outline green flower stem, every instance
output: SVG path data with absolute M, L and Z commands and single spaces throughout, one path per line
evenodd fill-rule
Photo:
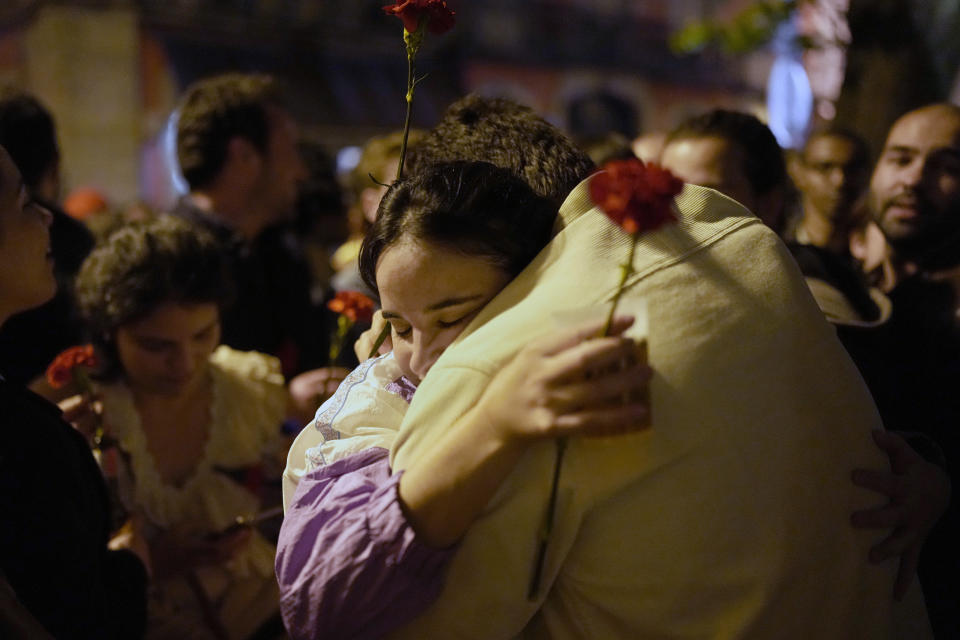
M 406 46 L 408 69 L 406 100 L 406 112 L 396 180 L 402 178 L 412 114 L 412 107 L 415 84 L 415 61 L 416 55 L 422 43 L 427 23 L 427 17 L 422 17 L 414 34 L 404 30 L 404 39 Z
M 640 232 L 639 230 L 633 234 L 629 255 L 626 262 L 621 265 L 621 278 L 611 305 L 603 328 L 600 334 L 600 337 L 608 336 L 612 325 L 613 319 L 627 279 L 633 271 L 633 262 L 636 248 L 639 238 Z
M 344 315 L 340 315 L 338 318 L 337 331 L 330 346 L 329 353 L 330 366 L 334 365 L 343 348 L 348 332 L 353 325 L 352 321 Z
M 377 357 L 379 349 L 390 334 L 391 330 L 391 326 L 389 322 L 387 322 L 381 331 L 372 348 L 368 358 Z
M 539 542 L 534 564 L 534 569 L 528 592 L 528 600 L 533 601 L 538 597 L 546 553 L 555 518 L 556 505 L 560 473 L 567 442 L 567 438 L 557 438 L 556 443 L 556 455 L 551 487 L 545 519 L 540 531 Z M 629 276 L 633 271 L 633 262 L 640 231 L 633 233 L 628 257 L 625 263 L 621 265 L 621 278 L 611 305 L 603 328 L 599 337 L 609 336 L 615 312 Z
M 408 81 L 406 97 L 406 111 L 402 141 L 401 145 L 400 156 L 396 178 L 398 180 L 402 177 L 408 141 L 409 132 L 411 120 L 414 84 L 413 85 L 414 71 L 414 60 L 415 54 L 408 53 Z
M 560 473 L 567 442 L 567 438 L 556 438 L 556 455 L 551 488 L 544 522 L 540 531 L 538 547 L 534 565 L 534 569 L 528 591 L 527 598 L 533 602 L 539 595 L 545 558 L 554 522 Z

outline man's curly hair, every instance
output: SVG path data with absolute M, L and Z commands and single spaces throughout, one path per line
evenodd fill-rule
M 596 169 L 589 157 L 558 129 L 538 116 L 529 108 L 503 98 L 485 98 L 471 93 L 450 105 L 439 123 L 422 139 L 411 153 L 410 168 L 414 172 L 433 163 L 463 160 L 487 162 L 508 170 L 531 186 L 536 193 L 560 204 L 577 184 Z
M 187 89 L 178 111 L 177 142 L 177 154 L 183 176 L 192 189 L 207 187 L 220 172 L 226 159 L 228 145 L 231 139 L 238 137 L 246 139 L 261 153 L 267 153 L 270 130 L 267 108 L 271 106 L 284 107 L 283 98 L 279 84 L 273 77 L 262 74 L 243 74 L 236 73 L 217 76 L 196 82 Z

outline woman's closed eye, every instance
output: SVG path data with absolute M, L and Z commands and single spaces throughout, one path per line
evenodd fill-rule
M 486 304 L 486 300 L 482 300 L 483 304 L 476 306 L 472 305 L 466 308 L 452 309 L 454 319 L 449 320 L 441 318 L 437 319 L 437 324 L 442 328 L 451 328 L 468 322 L 474 318 Z
M 437 319 L 436 323 L 439 328 L 444 329 L 452 328 L 463 324 L 475 315 L 475 309 L 454 319 L 450 320 Z M 391 321 L 395 335 L 401 338 L 408 338 L 411 334 L 413 328 L 409 325 L 399 325 L 394 318 Z
M 473 311 L 454 320 L 447 321 L 443 320 L 437 320 L 437 325 L 443 328 L 448 328 L 456 326 L 462 323 L 473 316 Z

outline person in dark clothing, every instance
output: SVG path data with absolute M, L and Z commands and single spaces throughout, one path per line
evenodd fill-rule
M 0 360 L 4 365 L 4 374 L 12 383 L 25 384 L 37 377 L 60 351 L 81 341 L 80 325 L 76 318 L 71 292 L 73 280 L 81 264 L 94 245 L 94 238 L 85 226 L 62 211 L 58 205 L 60 157 L 53 118 L 38 100 L 30 95 L 10 89 L 0 93 L 0 145 L 5 147 L 19 170 L 32 197 L 43 205 L 53 216 L 50 233 L 58 290 L 49 302 L 12 317 L 0 331 Z
M 0 517 L 0 573 L 7 589 L 0 629 L 19 628 L 31 618 L 57 639 L 136 638 L 144 635 L 147 575 L 144 564 L 130 550 L 109 551 L 110 513 L 106 487 L 85 439 L 64 420 L 58 408 L 4 377 L 0 381 Z M 14 314 L 46 302 L 56 291 L 49 237 L 51 214 L 33 200 L 8 154 L 0 146 L 0 325 Z
M 940 444 L 954 487 L 960 479 L 960 354 L 960 107 L 946 103 L 928 105 L 904 114 L 893 124 L 872 175 L 868 195 L 869 207 L 891 250 L 891 260 L 896 282 L 889 294 L 894 309 L 887 328 L 891 336 L 883 355 L 888 362 L 887 375 L 881 382 L 883 403 L 878 400 L 890 428 L 922 431 Z M 944 638 L 960 637 L 960 618 L 956 607 L 960 584 L 960 510 L 955 496 L 941 522 L 933 529 L 921 557 L 920 574 L 935 634 Z
M 799 197 L 799 211 L 788 220 L 782 235 L 787 241 L 819 247 L 837 255 L 848 256 L 850 252 L 850 235 L 867 221 L 863 198 L 870 175 L 870 153 L 866 142 L 854 132 L 837 126 L 816 129 L 808 138 L 802 149 L 791 155 L 789 166 Z
M 179 108 L 177 142 L 179 164 L 191 191 L 178 204 L 172 213 L 201 225 L 220 239 L 233 264 L 233 275 L 239 293 L 236 301 L 223 315 L 223 342 L 236 349 L 256 350 L 280 357 L 286 377 L 328 364 L 329 333 L 335 325 L 335 318 L 325 308 L 312 304 L 310 269 L 292 238 L 280 225 L 291 221 L 300 184 L 307 176 L 297 145 L 297 125 L 285 105 L 277 81 L 266 75 L 228 74 L 199 81 L 188 88 Z

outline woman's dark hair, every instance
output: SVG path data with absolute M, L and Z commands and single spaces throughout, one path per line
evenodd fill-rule
M 54 121 L 49 111 L 34 96 L 9 87 L 0 91 L 0 141 L 21 173 L 24 182 L 30 190 L 36 189 L 44 176 L 59 160 L 60 156 Z
M 513 276 L 519 274 L 550 240 L 558 208 L 551 200 L 538 195 L 525 183 L 510 172 L 485 162 L 447 162 L 429 166 L 411 177 L 395 182 L 381 200 L 377 219 L 364 240 L 359 257 L 360 272 L 365 283 L 376 291 L 376 265 L 382 253 L 404 236 L 432 243 L 465 255 L 481 257 Z
M 75 291 L 79 313 L 101 358 L 100 378 L 115 379 L 122 374 L 115 343 L 116 330 L 126 324 L 142 319 L 166 303 L 193 304 L 215 303 L 222 308 L 232 298 L 232 284 L 227 271 L 226 255 L 221 246 L 209 233 L 186 221 L 170 216 L 162 216 L 150 222 L 124 227 L 114 233 L 91 253 L 83 264 L 76 280 Z

